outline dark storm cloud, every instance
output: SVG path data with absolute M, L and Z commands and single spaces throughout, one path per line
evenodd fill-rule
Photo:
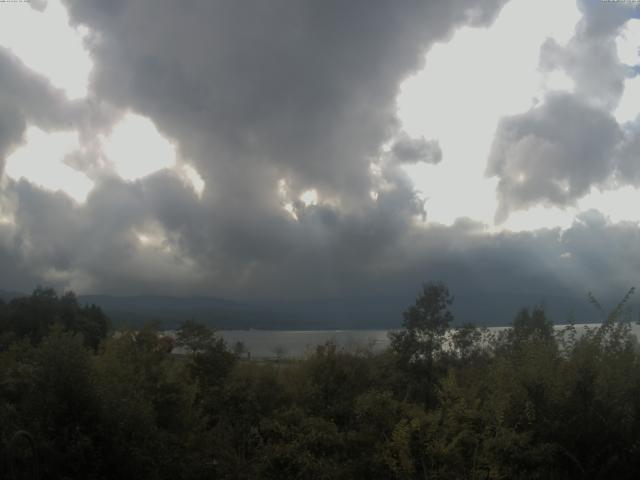
M 634 254 L 634 247 L 640 239 L 638 224 L 613 224 L 597 212 L 590 212 L 565 231 L 550 229 L 528 232 L 487 235 L 479 224 L 461 220 L 451 227 L 431 226 L 425 229 L 415 229 L 376 252 L 376 261 L 343 262 L 350 255 L 358 255 L 358 260 L 365 260 L 362 254 L 347 248 L 354 243 L 345 242 L 335 251 L 319 250 L 302 244 L 278 265 L 262 265 L 253 271 L 252 282 L 247 286 L 253 294 L 277 298 L 282 289 L 294 291 L 301 278 L 311 290 L 306 296 L 320 298 L 351 298 L 372 301 L 400 299 L 398 312 L 412 300 L 422 282 L 433 279 L 444 280 L 456 295 L 463 319 L 470 321 L 509 321 L 520 307 L 544 302 L 554 313 L 554 320 L 562 322 L 572 310 L 580 314 L 591 314 L 585 294 L 592 290 L 607 307 L 614 305 L 634 283 L 640 273 L 640 262 Z M 310 252 L 322 252 L 314 256 Z
M 604 297 L 611 298 L 620 297 L 630 286 L 637 286 L 637 280 L 640 276 L 640 260 L 637 255 L 637 247 L 640 243 L 640 230 L 637 222 L 622 222 L 614 224 L 598 211 L 590 210 L 578 216 L 572 227 L 563 233 L 562 241 L 570 255 L 570 267 L 577 284 L 601 292 Z M 599 284 L 597 279 L 608 279 Z
M 167 172 L 161 172 L 138 182 L 124 182 L 116 178 L 105 179 L 94 189 L 84 205 L 78 205 L 65 194 L 45 191 L 25 181 L 7 181 L 5 192 L 15 206 L 12 212 L 14 223 L 6 227 L 4 245 L 24 267 L 24 271 L 31 273 L 45 283 L 61 287 L 95 288 L 99 291 L 111 291 L 124 292 L 135 286 L 136 291 L 179 291 L 186 292 L 194 286 L 181 270 L 189 261 L 179 235 L 163 231 L 161 227 L 154 227 L 158 222 L 154 210 L 162 206 L 157 196 L 162 191 L 163 201 L 172 202 L 172 208 L 181 210 L 183 219 L 197 214 L 195 194 L 176 176 Z M 158 229 L 162 237 L 158 246 L 162 252 L 159 256 L 143 248 L 137 234 L 154 235 Z M 171 217 L 171 209 L 164 209 L 162 220 L 180 230 L 180 226 L 176 217 Z M 3 284 L 10 280 L 2 275 Z
M 627 288 L 626 280 L 639 272 L 637 262 L 626 253 L 579 264 L 579 259 L 596 255 L 610 243 L 627 245 L 634 241 L 638 225 L 619 226 L 583 219 L 562 235 L 559 229 L 527 233 L 490 235 L 479 224 L 463 219 L 451 227 L 417 225 L 429 212 L 401 165 L 405 162 L 438 162 L 442 155 L 436 142 L 402 136 L 395 114 L 395 100 L 400 82 L 421 66 L 426 51 L 433 42 L 446 39 L 457 25 L 489 24 L 503 1 L 395 2 L 334 1 L 208 2 L 68 0 L 72 21 L 88 25 L 91 33 L 86 41 L 94 62 L 90 99 L 61 107 L 74 110 L 60 118 L 81 131 L 83 148 L 65 161 L 88 174 L 97 184 L 82 206 L 60 193 L 45 192 L 26 182 L 7 181 L 5 202 L 16 223 L 0 226 L 0 269 L 6 261 L 26 285 L 33 278 L 52 285 L 104 293 L 200 293 L 237 298 L 406 298 L 425 280 L 444 279 L 462 299 L 475 290 L 483 294 L 537 292 L 535 300 L 561 291 L 583 296 L 588 275 L 611 275 L 622 266 L 621 276 L 612 276 L 612 287 Z M 514 209 L 536 201 L 570 203 L 586 186 L 607 177 L 600 163 L 619 138 L 609 114 L 578 97 L 557 96 L 528 114 L 503 121 L 490 166 L 501 179 L 501 199 Z M 179 160 L 194 164 L 207 183 L 201 199 L 175 172 L 164 170 L 130 183 L 100 171 L 96 135 L 106 133 L 111 122 L 128 110 L 147 116 L 179 147 Z M 36 104 L 27 114 L 24 105 L 0 97 L 12 110 L 1 118 L 37 118 Z M 525 169 L 530 182 L 524 194 L 513 186 L 520 168 Z M 306 189 L 317 189 L 318 203 L 299 200 Z M 528 144 L 538 142 L 554 156 L 553 163 Z M 561 53 L 556 60 L 565 66 L 568 54 Z M 395 138 L 390 155 L 382 147 Z M 553 174 L 543 176 L 546 161 Z M 287 189 L 278 189 L 283 178 Z
M 450 227 L 409 228 L 401 223 L 411 214 L 388 217 L 408 201 L 383 195 L 376 210 L 356 217 L 325 206 L 299 207 L 298 214 L 303 228 L 283 217 L 277 225 L 284 231 L 275 244 L 288 247 L 261 254 L 259 241 L 235 247 L 253 255 L 246 263 L 222 254 L 218 241 L 229 237 L 215 233 L 216 222 L 207 223 L 207 214 L 190 188 L 172 173 L 164 171 L 133 183 L 112 178 L 93 191 L 85 206 L 79 207 L 64 195 L 42 191 L 23 181 L 10 183 L 7 190 L 19 206 L 15 211 L 16 225 L 0 246 L 0 261 L 16 272 L 15 285 L 45 279 L 47 284 L 64 287 L 79 279 L 95 291 L 125 294 L 132 292 L 178 294 L 208 293 L 235 298 L 294 299 L 347 298 L 366 303 L 370 300 L 405 307 L 422 281 L 433 279 L 445 280 L 458 297 L 461 320 L 508 321 L 519 306 L 545 301 L 561 322 L 571 310 L 586 305 L 585 293 L 592 290 L 608 305 L 620 297 L 640 273 L 640 263 L 634 252 L 640 238 L 638 224 L 614 224 L 594 210 L 581 215 L 569 229 L 487 235 L 482 225 L 463 218 Z M 149 222 L 161 222 L 172 253 L 165 259 L 148 255 L 133 232 L 144 232 Z M 179 273 L 185 261 L 200 267 L 189 266 L 190 274 Z M 235 232 L 237 241 L 249 242 L 246 235 Z M 493 300 L 501 305 L 501 309 L 491 308 Z
M 369 195 L 368 157 L 375 155 L 380 145 L 396 128 L 394 101 L 399 81 L 421 64 L 423 55 L 429 44 L 451 32 L 453 26 L 473 21 L 486 21 L 501 2 L 420 2 L 290 2 L 192 2 L 185 4 L 167 1 L 91 2 L 69 2 L 73 17 L 97 31 L 91 48 L 96 61 L 95 90 L 102 97 L 150 116 L 166 134 L 178 140 L 184 155 L 195 160 L 200 171 L 224 198 L 245 195 L 247 188 L 238 189 L 235 171 L 255 169 L 267 176 L 288 176 L 297 190 L 314 187 L 327 194 L 340 196 L 345 203 L 360 204 Z M 241 178 L 259 202 L 272 193 L 271 185 L 250 183 L 244 171 Z
M 510 210 L 527 208 L 540 203 L 565 206 L 589 192 L 591 186 L 605 181 L 614 169 L 614 150 L 621 137 L 621 133 L 616 122 L 610 114 L 586 103 L 579 97 L 569 94 L 556 94 L 548 97 L 544 103 L 523 114 L 503 119 L 498 128 L 488 163 L 487 174 L 498 176 L 499 209 L 496 215 L 497 222 L 505 220 Z
M 283 214 L 273 212 L 269 218 L 255 218 L 251 228 L 265 228 L 265 235 L 252 236 L 237 223 L 236 228 L 219 231 L 218 226 L 226 224 L 202 206 L 192 189 L 171 172 L 163 171 L 135 182 L 125 182 L 116 178 L 104 179 L 81 207 L 64 194 L 44 191 L 25 181 L 8 181 L 5 191 L 15 206 L 13 213 L 15 224 L 7 229 L 4 248 L 38 278 L 60 287 L 72 285 L 80 279 L 91 289 L 120 293 L 141 292 L 213 292 L 234 296 L 240 294 L 273 295 L 287 288 L 292 296 L 308 294 L 312 288 L 319 294 L 339 294 L 341 286 L 351 288 L 366 264 L 375 264 L 380 253 L 392 250 L 407 227 L 407 219 L 414 211 L 396 214 L 412 203 L 401 197 L 403 191 L 382 193 L 375 208 L 359 214 L 346 214 L 326 206 L 298 206 L 299 221 L 295 222 Z M 171 249 L 169 255 L 153 258 L 153 251 L 145 258 L 145 249 L 136 234 L 154 235 L 156 227 L 163 236 L 163 243 Z M 173 268 L 192 263 L 193 275 L 177 275 Z M 306 276 L 304 284 L 294 278 L 298 274 Z M 150 272 L 163 274 L 154 277 Z
M 352 229 L 400 234 L 396 227 L 408 228 L 412 216 L 424 213 L 411 183 L 386 166 L 385 191 L 374 202 L 369 193 L 379 187 L 370 174 L 370 163 L 379 157 L 381 145 L 396 132 L 395 99 L 400 81 L 421 66 L 427 48 L 463 24 L 488 24 L 504 1 L 398 2 L 220 2 L 198 1 L 183 3 L 156 0 L 128 2 L 67 1 L 73 21 L 87 25 L 93 33 L 87 43 L 95 62 L 92 89 L 94 95 L 124 109 L 129 108 L 151 118 L 165 135 L 177 142 L 181 156 L 194 164 L 207 183 L 198 222 L 166 223 L 168 229 L 178 229 L 192 255 L 216 267 L 232 258 L 237 271 L 255 268 L 256 262 L 278 262 L 300 238 L 323 249 L 337 248 L 331 243 L 349 240 L 373 242 L 371 246 L 359 244 L 358 251 L 373 251 L 380 241 L 372 234 L 344 233 Z M 300 219 L 315 208 L 323 219 L 293 221 L 283 208 L 277 184 L 284 177 Z M 422 160 L 435 161 L 439 155 L 435 145 L 417 143 L 410 146 Z M 322 205 L 305 207 L 295 200 L 305 189 L 316 188 Z M 310 236 L 319 231 L 325 243 L 320 245 Z M 156 207 L 158 219 L 168 216 Z M 164 201 L 169 212 L 177 208 Z

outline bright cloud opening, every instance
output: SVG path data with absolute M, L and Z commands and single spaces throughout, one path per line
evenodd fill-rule
M 630 66 L 634 66 L 640 64 L 640 19 L 636 19 L 634 18 L 627 21 L 624 28 L 616 39 L 616 44 L 618 57 L 622 63 Z
M 294 220 L 298 220 L 298 217 L 296 213 L 292 202 L 290 198 L 290 189 L 287 179 L 283 178 L 278 181 L 278 196 L 282 207 Z
M 150 222 L 141 228 L 136 228 L 132 230 L 141 247 L 157 250 L 165 253 L 169 253 L 173 250 L 170 242 L 163 228 L 155 222 Z
M 403 83 L 398 98 L 398 114 L 404 129 L 410 136 L 438 139 L 443 153 L 443 161 L 436 165 L 417 164 L 404 167 L 426 199 L 427 220 L 450 225 L 459 217 L 468 217 L 492 225 L 497 203 L 495 189 L 498 180 L 485 178 L 486 162 L 498 122 L 501 117 L 526 112 L 550 90 L 573 90 L 573 83 L 562 71 L 540 72 L 538 63 L 541 45 L 550 37 L 560 44 L 566 44 L 572 37 L 580 15 L 575 2 L 512 0 L 503 9 L 493 25 L 488 28 L 461 28 L 448 43 L 435 45 L 426 55 L 426 68 Z
M 79 141 L 77 132 L 63 132 L 47 133 L 36 127 L 30 126 L 26 132 L 26 144 L 17 150 L 7 158 L 5 172 L 8 177 L 17 180 L 23 178 L 42 188 L 53 191 L 62 191 L 80 203 L 85 201 L 95 183 L 84 174 L 64 164 L 64 160 L 66 156 L 79 148 Z
M 302 203 L 306 206 L 316 205 L 318 202 L 318 194 L 316 190 L 315 189 L 311 189 L 302 193 L 299 198 Z
M 0 226 L 15 226 L 15 219 L 13 215 L 6 206 L 3 201 L 4 199 L 0 196 Z
M 598 210 L 614 222 L 640 222 L 640 212 L 637 207 L 640 203 L 640 188 L 630 186 L 626 186 L 611 190 L 600 190 L 594 189 L 587 195 L 578 201 L 578 206 L 581 211 L 586 211 L 591 209 Z
M 635 66 L 640 65 L 640 19 L 630 19 L 626 23 L 624 28 L 616 39 L 616 44 L 618 57 L 622 63 L 631 66 Z M 622 97 L 615 112 L 615 118 L 620 124 L 634 120 L 640 112 L 640 76 L 636 75 L 625 80 L 624 92 Z
M 278 181 L 278 195 L 281 207 L 295 220 L 299 220 L 298 211 L 302 206 L 307 207 L 317 205 L 319 202 L 319 196 L 316 189 L 310 189 L 306 190 L 299 195 L 297 199 L 292 194 L 288 181 L 284 177 Z M 328 199 L 327 205 L 336 205 L 339 203 L 335 200 Z
M 564 71 L 558 70 L 553 70 L 543 77 L 543 85 L 542 87 L 543 91 L 558 91 L 573 92 L 575 88 L 575 84 L 574 80 L 567 75 Z
M 522 232 L 539 229 L 560 227 L 559 228 L 563 229 L 569 228 L 573 222 L 578 209 L 572 208 L 565 209 L 557 207 L 536 206 L 525 210 L 519 210 L 511 213 L 506 221 L 496 230 L 499 231 L 505 230 L 515 232 Z
M 620 123 L 625 123 L 634 120 L 640 113 L 640 76 L 634 76 L 636 77 L 626 79 L 625 82 L 623 95 L 614 114 L 616 120 Z
M 59 0 L 49 0 L 43 11 L 37 11 L 26 2 L 14 2 L 3 3 L 0 15 L 0 46 L 6 47 L 24 63 L 27 67 L 49 79 L 52 85 L 63 90 L 69 99 L 85 98 L 88 90 L 89 76 L 93 65 L 89 54 L 83 45 L 84 30 L 70 27 L 68 12 Z
M 574 207 L 565 208 L 538 206 L 526 210 L 516 211 L 511 214 L 505 223 L 499 229 L 517 232 L 528 231 L 543 228 L 559 227 L 563 229 L 569 228 L 575 220 L 577 214 L 590 210 L 597 210 L 607 217 L 614 223 L 625 222 L 640 222 L 640 211 L 636 208 L 640 201 L 640 188 L 626 186 L 611 190 L 602 190 L 594 189 L 579 200 Z
M 183 164 L 180 169 L 180 173 L 182 177 L 193 189 L 200 198 L 201 198 L 205 188 L 205 181 L 199 173 L 193 166 L 188 164 Z
M 142 178 L 157 171 L 175 166 L 176 162 L 176 147 L 168 140 L 160 134 L 155 125 L 150 119 L 136 114 L 129 113 L 116 125 L 107 137 L 102 139 L 102 145 L 103 151 L 108 160 L 113 164 L 117 173 L 125 180 L 132 181 Z
M 131 259 L 134 271 L 143 279 L 163 278 L 174 275 L 187 285 L 197 279 L 200 273 L 196 263 L 176 247 L 176 236 L 162 227 L 158 222 L 150 221 L 131 230 L 131 234 L 137 242 L 137 252 Z

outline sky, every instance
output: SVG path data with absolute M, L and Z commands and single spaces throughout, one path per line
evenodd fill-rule
M 414 296 L 423 281 L 445 281 L 461 300 L 468 294 L 584 297 L 591 290 L 606 303 L 621 298 L 640 276 L 640 3 L 585 0 L 311 1 L 112 0 L 33 0 L 0 3 L 0 289 L 28 291 L 38 284 L 82 293 L 208 295 L 226 298 L 270 300 L 375 299 Z

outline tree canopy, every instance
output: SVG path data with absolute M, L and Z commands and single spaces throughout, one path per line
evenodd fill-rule
M 366 349 L 348 350 L 331 343 L 323 344 L 300 359 L 248 360 L 207 327 L 187 320 L 174 338 L 151 327 L 107 333 L 108 322 L 97 307 L 79 306 L 73 294 L 58 295 L 51 290 L 37 289 L 32 296 L 0 304 L 0 446 L 4 479 L 12 467 L 31 475 L 33 460 L 11 442 L 17 432 L 27 432 L 37 450 L 42 478 L 77 479 L 147 478 L 152 479 L 425 479 L 511 479 L 636 478 L 640 467 L 640 348 L 621 307 L 603 323 L 579 332 L 573 324 L 556 329 L 542 308 L 523 309 L 515 315 L 512 327 L 497 334 L 468 325 L 453 328 L 452 295 L 442 283 L 425 284 L 414 304 L 406 309 L 403 328 L 391 334 L 391 348 L 378 353 Z

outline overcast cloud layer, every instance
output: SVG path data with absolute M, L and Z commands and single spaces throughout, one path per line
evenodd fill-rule
M 0 47 L 0 170 L 9 156 L 24 142 L 28 124 L 48 132 L 77 130 L 81 147 L 66 159 L 66 163 L 89 177 L 94 185 L 84 203 L 5 174 L 0 192 L 0 288 L 30 290 L 37 282 L 87 293 L 124 293 L 203 294 L 242 299 L 398 298 L 413 294 L 424 280 L 446 280 L 455 292 L 535 292 L 541 299 L 553 295 L 582 296 L 590 289 L 600 293 L 606 302 L 621 296 L 640 278 L 640 228 L 636 222 L 614 223 L 595 210 L 581 213 L 569 229 L 492 233 L 488 226 L 462 217 L 450 227 L 429 222 L 428 192 L 420 193 L 402 166 L 422 162 L 437 166 L 448 161 L 436 138 L 408 137 L 395 111 L 400 82 L 423 67 L 425 55 L 434 43 L 449 40 L 459 26 L 490 26 L 506 1 L 262 1 L 65 0 L 72 23 L 88 29 L 84 41 L 94 63 L 87 98 L 71 101 L 43 77 L 27 69 L 7 50 Z M 500 120 L 486 164 L 486 174 L 497 179 L 497 225 L 513 212 L 537 206 L 569 207 L 595 187 L 640 186 L 640 122 L 617 123 L 614 113 L 624 90 L 625 80 L 637 74 L 617 58 L 615 39 L 634 10 L 580 1 L 582 17 L 571 40 L 562 46 L 549 39 L 540 50 L 540 70 L 562 69 L 575 83 L 573 91 L 551 92 L 527 112 Z M 128 182 L 106 167 L 99 142 L 128 111 L 146 117 L 176 146 L 178 165 L 192 165 L 206 183 L 202 195 L 173 167 Z M 138 145 L 138 156 L 146 156 L 144 145 Z

